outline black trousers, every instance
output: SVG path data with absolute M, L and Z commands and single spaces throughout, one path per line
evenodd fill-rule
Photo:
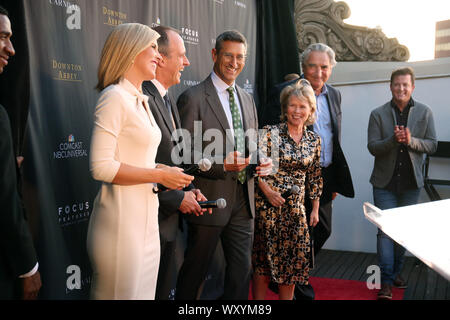
M 192 300 L 199 299 L 201 295 L 201 289 L 205 280 L 214 253 L 217 247 L 218 241 L 221 241 L 226 262 L 223 299 L 228 300 L 248 300 L 249 286 L 251 275 L 251 253 L 253 242 L 253 238 L 254 222 L 250 215 L 248 202 L 244 186 L 239 186 L 230 219 L 227 225 L 223 226 L 210 226 L 188 223 L 188 238 L 184 261 L 178 276 L 176 294 L 176 300 Z
M 168 300 L 174 298 L 174 292 L 172 292 L 176 285 L 176 280 L 178 271 L 177 268 L 176 259 L 177 239 L 170 241 L 166 241 L 161 238 L 161 252 L 157 283 L 155 298 L 157 300 Z

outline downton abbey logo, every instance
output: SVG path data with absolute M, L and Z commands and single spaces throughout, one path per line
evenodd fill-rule
M 102 12 L 104 19 L 104 24 L 107 25 L 112 26 L 116 26 L 125 23 L 127 19 L 128 15 L 128 14 L 123 12 L 111 9 L 107 7 L 103 6 L 102 8 Z
M 83 69 L 81 65 L 56 60 L 55 58 L 51 60 L 53 79 L 56 80 L 61 81 L 82 82 L 81 73 Z

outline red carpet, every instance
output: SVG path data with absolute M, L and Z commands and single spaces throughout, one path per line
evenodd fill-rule
M 360 281 L 325 278 L 310 277 L 310 283 L 314 289 L 316 297 L 315 300 L 376 300 L 377 298 L 378 289 L 369 290 L 367 287 L 366 282 Z M 404 289 L 393 288 L 392 292 L 393 294 L 393 300 L 403 300 Z M 266 300 L 278 300 L 278 295 L 268 289 Z M 252 300 L 252 293 L 250 288 L 249 300 Z

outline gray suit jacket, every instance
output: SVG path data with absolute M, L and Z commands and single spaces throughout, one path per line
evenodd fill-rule
M 213 156 L 224 159 L 227 153 L 227 147 L 233 146 L 235 143 L 226 137 L 226 129 L 231 130 L 224 112 L 219 98 L 210 76 L 199 84 L 184 91 L 180 96 L 177 103 L 179 110 L 180 117 L 183 128 L 188 130 L 191 136 L 191 141 L 185 143 L 191 144 L 192 156 L 194 156 L 194 152 L 202 152 L 212 142 L 202 138 L 206 130 L 211 129 L 216 129 L 223 136 L 222 146 L 222 150 L 217 149 L 212 151 Z M 223 161 L 220 163 L 214 163 L 211 169 L 207 172 L 196 175 L 194 182 L 195 184 L 209 200 L 215 200 L 219 198 L 224 198 L 227 202 L 227 207 L 223 209 L 214 209 L 212 215 L 208 214 L 199 217 L 192 215 L 185 217 L 192 223 L 207 225 L 222 226 L 226 225 L 229 220 L 232 209 L 234 196 L 237 186 L 237 172 L 224 172 Z M 236 85 L 236 89 L 242 110 L 244 131 L 249 129 L 253 129 L 257 130 L 258 127 L 256 107 L 252 96 Z M 254 218 L 254 179 L 251 174 L 251 170 L 247 170 L 247 179 L 248 199 L 252 216 Z M 194 130 L 195 126 L 194 121 L 201 121 L 201 130 Z M 201 141 L 201 150 L 194 150 L 199 141 Z M 196 132 L 197 137 L 193 136 Z
M 143 93 L 149 96 L 149 105 L 156 122 L 161 130 L 162 136 L 161 141 L 158 147 L 156 158 L 156 162 L 172 166 L 176 165 L 172 161 L 171 154 L 174 147 L 177 147 L 178 141 L 172 141 L 172 133 L 176 128 L 174 128 L 170 115 L 166 107 L 163 99 L 154 84 L 150 81 L 143 82 Z M 176 237 L 179 224 L 179 208 L 184 198 L 184 191 L 180 190 L 171 190 L 158 194 L 159 202 L 159 213 L 158 217 L 161 240 L 170 241 L 174 241 Z M 174 121 L 177 128 L 181 128 L 178 112 L 175 103 L 170 94 L 168 95 L 171 102 Z M 192 184 L 184 190 L 188 191 L 194 188 Z
M 370 181 L 374 187 L 381 188 L 386 187 L 392 177 L 396 161 L 398 144 L 395 139 L 394 130 L 396 123 L 395 113 L 390 101 L 385 104 L 373 110 L 371 113 L 368 126 L 368 142 L 367 146 L 370 153 L 375 157 L 375 161 L 373 170 Z M 408 147 L 408 151 L 413 167 L 415 180 L 419 188 L 423 186 L 422 166 L 424 153 L 431 154 L 435 152 L 437 148 L 437 144 L 436 135 L 432 111 L 429 107 L 414 100 L 415 104 L 411 107 L 408 119 L 407 126 L 411 133 L 411 142 Z

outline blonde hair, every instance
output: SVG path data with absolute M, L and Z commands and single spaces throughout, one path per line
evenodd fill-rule
M 109 85 L 118 83 L 125 73 L 133 63 L 136 56 L 151 45 L 155 41 L 159 38 L 159 34 L 146 25 L 135 23 L 127 23 L 116 26 L 108 36 L 104 45 L 101 55 L 100 62 L 98 68 L 98 82 L 95 88 L 100 91 Z
M 312 125 L 316 119 L 316 98 L 313 90 L 308 80 L 304 79 L 299 79 L 298 81 L 291 85 L 285 87 L 282 91 L 280 95 L 281 111 L 281 121 L 285 121 L 287 117 L 286 116 L 290 96 L 295 96 L 298 98 L 304 97 L 308 102 L 312 112 L 305 123 L 306 126 Z

